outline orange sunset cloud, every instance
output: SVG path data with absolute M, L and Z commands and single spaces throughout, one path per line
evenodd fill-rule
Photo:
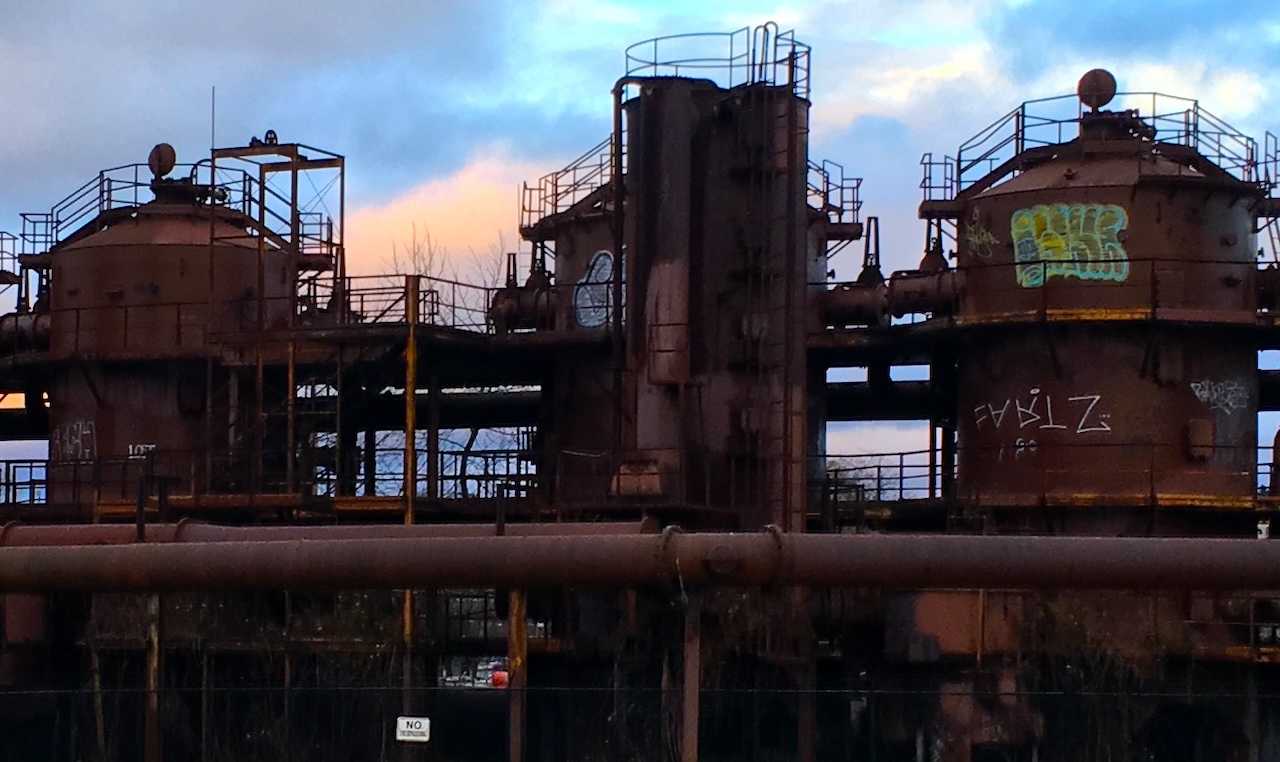
M 475 271 L 479 260 L 492 257 L 500 242 L 504 250 L 515 250 L 519 243 L 517 231 L 519 186 L 524 181 L 531 181 L 549 171 L 550 167 L 511 159 L 502 149 L 490 149 L 479 154 L 453 174 L 426 182 L 381 205 L 356 207 L 346 219 L 347 270 L 352 275 L 383 274 L 393 269 L 392 255 L 398 247 L 402 253 L 415 237 L 423 241 L 428 235 L 434 246 L 447 253 L 444 271 L 465 277 Z

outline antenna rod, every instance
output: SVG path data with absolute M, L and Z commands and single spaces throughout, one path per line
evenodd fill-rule
M 210 151 L 212 152 L 216 147 L 216 85 L 211 85 L 211 101 L 210 124 Z

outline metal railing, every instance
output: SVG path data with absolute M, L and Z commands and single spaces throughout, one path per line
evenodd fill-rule
M 825 475 L 822 487 L 826 499 L 838 504 L 887 501 L 928 499 L 940 496 L 942 468 L 936 453 L 931 456 L 930 450 L 915 450 L 906 452 L 826 456 L 821 464 Z
M 531 229 L 544 218 L 567 211 L 571 207 L 610 182 L 612 175 L 613 137 L 609 136 L 561 169 L 543 176 L 535 184 L 523 183 L 521 190 L 520 225 L 522 230 Z
M 949 200 L 995 168 L 1030 148 L 1065 143 L 1077 137 L 1078 126 L 1087 113 L 1076 95 L 1029 100 L 989 125 L 961 145 L 955 155 L 936 159 L 929 153 L 922 158 L 923 177 L 921 185 L 925 200 Z M 1154 128 L 1153 144 L 1179 145 L 1193 148 L 1215 164 L 1244 182 L 1265 184 L 1269 181 L 1259 173 L 1259 155 L 1256 141 L 1201 107 L 1199 101 L 1151 92 L 1119 93 L 1110 109 L 1136 109 L 1147 124 Z
M 846 176 L 843 165 L 826 159 L 820 163 L 810 160 L 808 164 L 808 174 L 807 187 L 809 205 L 824 214 L 831 223 L 858 223 L 862 202 L 860 195 L 860 188 L 863 178 Z
M 250 296 L 211 305 L 196 301 L 61 308 L 40 312 L 38 329 L 6 333 L 0 353 L 0 362 L 10 362 L 34 352 L 52 351 L 57 354 L 97 354 L 127 352 L 169 352 L 195 355 L 217 345 L 241 345 L 257 341 L 261 332 L 324 330 L 336 327 L 406 325 L 407 276 L 357 276 L 338 280 L 336 288 L 332 279 L 301 281 L 299 295 L 284 294 L 259 300 Z M 418 324 L 477 334 L 495 334 L 499 323 L 493 312 L 496 295 L 507 292 L 506 287 L 488 287 L 447 279 L 422 276 L 416 293 Z M 553 285 L 539 291 L 538 301 L 552 311 L 532 324 L 504 328 L 504 332 L 607 330 L 608 325 L 579 325 L 579 314 L 583 309 L 612 314 L 612 280 Z M 575 304 L 584 289 L 591 291 L 591 299 Z
M 935 501 L 945 497 L 963 504 L 1033 506 L 1080 496 L 1091 504 L 1246 506 L 1275 496 L 1274 454 L 1271 447 L 1217 446 L 1208 463 L 1186 461 L 1184 442 L 1154 444 L 1127 440 L 1122 431 L 1106 432 L 1107 442 L 1036 442 L 1039 431 L 1010 418 L 1004 442 L 981 446 L 961 445 L 953 469 L 937 450 L 827 455 L 809 462 L 809 512 L 856 510 L 864 506 Z M 552 512 L 570 519 L 579 510 L 632 512 L 647 507 L 680 507 L 731 513 L 758 503 L 769 476 L 757 465 L 728 456 L 678 449 L 655 449 L 619 455 L 605 451 L 543 450 L 524 447 L 471 447 L 445 437 L 433 468 L 424 441 L 418 441 L 418 498 L 465 504 L 484 513 Z M 284 451 L 276 453 L 259 473 L 251 473 L 252 450 L 231 454 L 147 449 L 133 456 L 0 460 L 0 504 L 21 508 L 89 506 L 95 502 L 132 507 L 142 489 L 153 506 L 162 492 L 169 498 L 268 495 L 336 497 L 332 464 L 309 460 L 305 453 L 315 442 L 295 444 L 296 469 L 290 491 L 284 477 Z M 374 472 L 366 472 L 357 451 L 352 452 L 350 483 L 358 486 L 350 498 L 403 498 L 403 438 L 375 444 Z M 423 474 L 437 475 L 433 486 Z
M 136 207 L 152 200 L 152 172 L 146 164 L 129 164 L 102 170 L 97 175 L 53 205 L 48 213 L 23 213 L 22 254 L 29 255 L 44 253 L 55 246 L 94 217 L 109 210 Z M 257 180 L 243 170 L 220 169 L 217 183 L 206 177 L 207 184 L 199 188 L 206 193 L 206 201 L 218 191 L 219 205 L 250 215 L 253 189 Z M 199 164 L 183 164 L 176 168 L 176 173 L 195 177 Z
M 259 180 L 252 172 L 238 167 L 218 166 L 215 171 L 207 162 L 178 165 L 175 175 L 188 177 L 202 205 L 212 204 L 238 212 L 255 221 L 261 219 L 265 227 L 264 233 L 295 248 L 299 255 L 322 258 L 325 263 L 333 261 L 341 245 L 339 225 L 326 213 L 297 207 L 286 194 Z M 22 214 L 21 254 L 32 255 L 47 252 L 96 216 L 110 210 L 137 207 L 153 200 L 151 169 L 145 164 L 129 164 L 104 170 L 55 204 L 49 212 Z M 237 232 L 238 243 L 250 234 Z M 298 228 L 295 240 L 293 224 L 296 215 Z
M 770 23 L 753 28 L 745 27 L 729 33 L 701 33 L 666 36 L 635 43 L 625 50 L 627 75 L 661 77 L 692 77 L 709 79 L 726 88 L 762 83 L 773 86 L 790 86 L 797 96 L 808 99 L 810 82 L 809 59 L 810 47 L 796 39 L 793 30 L 781 31 L 776 24 Z
M 759 465 L 721 454 L 675 449 L 652 449 L 619 455 L 608 451 L 544 450 L 521 447 L 471 447 L 445 434 L 434 466 L 421 435 L 417 444 L 418 499 L 425 502 L 420 510 L 431 510 L 432 500 L 457 503 L 485 515 L 551 512 L 570 519 L 579 511 L 629 514 L 646 508 L 663 507 L 730 512 L 759 503 L 765 470 Z M 90 447 L 81 452 L 84 457 L 0 462 L 0 502 L 11 507 L 74 507 L 85 513 L 95 502 L 131 512 L 143 489 L 151 509 L 160 504 L 160 492 L 194 510 L 200 503 L 194 497 L 244 498 L 244 508 L 252 508 L 252 496 L 338 497 L 333 456 L 322 461 L 308 456 L 310 449 L 332 447 L 332 434 L 313 435 L 295 444 L 292 489 L 286 478 L 287 447 L 260 457 L 249 442 L 233 453 L 153 449 L 149 444 L 132 456 L 95 456 Z M 373 446 L 374 471 L 368 472 L 359 447 L 348 453 L 352 469 L 344 478 L 355 487 L 346 499 L 371 498 L 382 500 L 404 496 L 403 435 L 382 431 L 386 436 Z M 224 499 L 208 503 L 215 507 L 231 505 Z M 436 482 L 430 485 L 425 474 L 435 474 Z

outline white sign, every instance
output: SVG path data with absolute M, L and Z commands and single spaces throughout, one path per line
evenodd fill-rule
M 411 717 L 401 716 L 397 718 L 396 733 L 396 740 L 403 742 L 428 742 L 430 737 L 430 719 L 425 717 Z

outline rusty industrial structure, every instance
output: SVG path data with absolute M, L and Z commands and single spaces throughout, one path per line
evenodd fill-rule
M 608 137 L 566 167 L 522 188 L 519 225 L 526 248 L 509 256 L 505 283 L 485 287 L 413 273 L 357 278 L 345 270 L 343 156 L 266 135 L 186 164 L 164 143 L 143 164 L 108 169 L 0 241 L 0 278 L 12 310 L 0 319 L 0 437 L 48 442 L 48 458 L 4 462 L 0 502 L 0 759 L 101 760 L 818 760 L 1269 760 L 1280 742 L 1280 709 L 1269 695 L 1280 644 L 1280 565 L 1269 539 L 1277 504 L 1258 414 L 1280 409 L 1280 371 L 1260 369 L 1260 353 L 1280 348 L 1279 145 L 1269 133 L 1261 146 L 1188 99 L 1119 93 L 1109 72 L 1086 73 L 1074 96 L 1024 103 L 943 158 L 924 157 L 923 252 L 917 269 L 882 273 L 878 219 L 862 215 L 859 180 L 809 154 L 809 47 L 768 24 L 734 33 L 655 39 L 628 49 Z M 829 424 L 915 420 L 926 433 L 919 451 L 855 457 L 827 450 Z M 392 733 L 397 715 L 433 717 L 430 744 L 397 744 Z M 863 254 L 857 279 L 835 282 L 832 258 Z

